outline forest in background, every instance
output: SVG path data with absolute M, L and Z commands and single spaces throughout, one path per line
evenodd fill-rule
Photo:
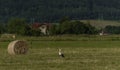
M 31 23 L 34 22 L 58 22 L 59 20 L 60 19 L 67 16 L 68 17 L 73 20 L 89 19 L 93 19 L 110 20 L 119 20 L 120 18 L 120 0 L 0 0 L 0 23 L 4 23 L 6 22 L 11 18 L 23 18 L 27 19 L 27 21 Z

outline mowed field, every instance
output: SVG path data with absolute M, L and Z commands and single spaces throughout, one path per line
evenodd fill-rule
M 30 47 L 28 53 L 24 55 L 9 55 L 7 52 L 7 47 L 10 42 L 14 40 L 12 39 L 10 39 L 0 38 L 0 70 L 119 70 L 120 68 L 120 37 L 119 35 L 117 36 L 64 36 L 46 37 L 20 37 L 16 39 L 23 39 L 28 41 Z M 65 58 L 60 58 L 58 55 L 58 48 L 61 48 L 65 55 Z

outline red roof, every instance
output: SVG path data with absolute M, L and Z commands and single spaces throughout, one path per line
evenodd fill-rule
M 36 29 L 43 25 L 47 25 L 45 26 L 50 27 L 50 23 L 39 23 L 37 22 L 32 24 L 32 28 Z

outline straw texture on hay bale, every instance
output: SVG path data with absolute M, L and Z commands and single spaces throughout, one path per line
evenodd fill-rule
M 8 53 L 12 55 L 19 54 L 23 54 L 27 53 L 28 49 L 29 48 L 27 43 L 25 42 L 27 41 L 18 40 L 14 40 L 16 41 L 12 41 L 8 46 Z

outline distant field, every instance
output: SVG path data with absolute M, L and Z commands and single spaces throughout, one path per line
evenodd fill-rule
M 103 20 L 80 20 L 83 22 L 88 23 L 89 21 L 89 23 L 97 28 L 103 28 L 108 25 L 119 26 L 120 26 L 120 22 L 119 21 L 115 21 Z
M 25 55 L 21 55 L 11 56 L 7 53 L 7 45 L 14 39 L 5 39 L 1 38 L 0 41 L 0 56 L 1 54 L 0 61 L 0 70 L 119 70 L 120 68 L 120 39 L 119 41 L 120 36 L 119 35 L 117 35 L 112 36 L 65 36 L 41 37 L 20 37 L 16 39 L 23 39 L 27 40 L 30 46 L 29 52 Z M 65 58 L 60 58 L 58 55 L 58 48 L 62 48 L 63 51 L 65 55 Z

